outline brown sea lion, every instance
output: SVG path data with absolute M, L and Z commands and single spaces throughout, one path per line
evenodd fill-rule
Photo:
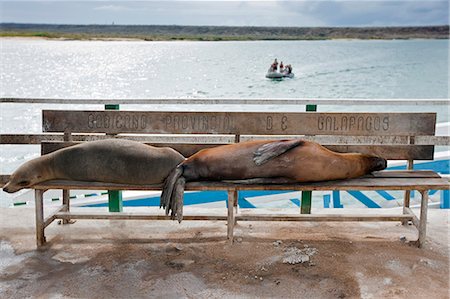
M 44 181 L 56 179 L 79 181 L 91 181 L 130 184 L 158 184 L 163 182 L 173 168 L 185 159 L 181 154 L 170 148 L 159 148 L 128 140 L 111 139 L 99 141 L 87 142 L 59 150 L 29 161 L 20 166 L 11 176 L 8 183 L 2 188 L 5 192 L 12 193 Z
M 280 183 L 311 182 L 355 178 L 379 170 L 386 168 L 386 160 L 382 158 L 358 153 L 337 153 L 329 150 L 317 143 L 298 139 L 293 140 L 263 141 L 252 141 L 220 146 L 202 150 L 188 158 L 173 170 L 166 180 L 161 198 L 160 206 L 166 209 L 166 215 L 171 211 L 172 220 L 176 218 L 181 222 L 182 216 L 182 203 L 185 181 L 199 181 L 242 180 L 255 179 L 251 182 L 258 183 L 276 182 Z

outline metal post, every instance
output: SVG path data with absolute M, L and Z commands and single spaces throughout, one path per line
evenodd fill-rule
M 302 191 L 301 206 L 301 214 L 310 214 L 311 212 L 312 192 L 313 191 Z M 306 111 L 317 111 L 317 105 L 306 105 Z
M 123 210 L 123 206 L 122 191 L 116 190 L 108 190 L 108 202 L 109 212 L 122 212 Z M 105 110 L 119 110 L 119 105 L 111 105 L 107 104 L 106 106 L 105 104 Z

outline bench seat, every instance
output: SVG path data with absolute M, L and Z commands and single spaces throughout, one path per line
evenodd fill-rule
M 227 237 L 232 243 L 234 226 L 236 221 L 400 221 L 404 223 L 411 221 L 419 231 L 417 246 L 422 246 L 425 240 L 426 219 L 428 200 L 428 190 L 439 189 L 448 189 L 450 185 L 447 179 L 432 171 L 382 171 L 373 173 L 360 178 L 344 180 L 308 183 L 282 184 L 256 184 L 246 181 L 220 182 L 190 182 L 186 184 L 185 190 L 196 191 L 221 190 L 228 191 L 227 215 L 184 215 L 183 220 L 197 220 L 204 221 L 208 220 L 227 221 L 228 229 Z M 309 214 L 287 215 L 261 215 L 255 214 L 247 215 L 237 214 L 237 192 L 241 190 L 288 190 L 303 191 L 316 190 L 320 191 L 339 190 L 418 190 L 422 195 L 421 213 L 420 220 L 409 207 L 403 207 L 403 214 L 391 215 L 382 214 L 374 215 L 359 214 L 355 215 L 343 215 L 327 214 L 313 215 Z M 100 189 L 117 190 L 161 190 L 162 185 L 135 185 L 92 182 L 53 180 L 33 186 L 36 193 L 36 217 L 38 245 L 42 246 L 45 242 L 44 229 L 55 220 L 60 219 L 67 221 L 75 219 L 112 219 L 117 220 L 121 219 L 146 220 L 170 220 L 170 216 L 166 216 L 162 209 L 160 215 L 117 212 L 111 213 L 69 212 L 70 208 L 64 204 L 55 212 L 44 219 L 43 206 L 43 193 L 49 189 L 71 190 L 75 189 L 96 190 Z
M 300 191 L 309 190 L 318 191 L 341 190 L 350 190 L 354 189 L 361 190 L 418 190 L 416 191 L 439 189 L 449 187 L 448 181 L 435 172 L 431 171 L 380 171 L 360 178 L 343 180 L 308 183 L 282 184 L 253 184 L 246 181 L 214 182 L 205 181 L 199 182 L 187 182 L 184 190 L 191 191 L 226 190 L 227 191 L 234 190 L 293 190 Z M 41 190 L 54 189 L 74 189 L 97 190 L 101 189 L 114 190 L 161 190 L 163 185 L 136 185 L 95 182 L 52 180 L 35 185 L 33 188 Z

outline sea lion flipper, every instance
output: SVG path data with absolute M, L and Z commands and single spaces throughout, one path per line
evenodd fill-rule
M 185 186 L 185 179 L 184 177 L 180 177 L 177 181 L 172 199 L 173 202 L 176 202 L 176 211 L 175 209 L 176 215 L 174 215 L 180 224 L 183 218 L 183 197 Z
M 171 200 L 175 185 L 177 181 L 183 173 L 183 169 L 182 164 L 179 164 L 176 168 L 172 170 L 168 177 L 166 179 L 164 184 L 162 193 L 160 199 L 160 208 L 165 208 L 166 212 L 166 215 L 168 215 L 171 208 Z
M 163 191 L 161 195 L 160 206 L 165 209 L 165 214 L 169 215 L 170 212 L 170 218 L 173 220 L 177 219 L 179 223 L 182 221 L 183 207 L 183 197 L 185 185 L 185 179 L 183 176 L 184 169 L 183 164 L 179 164 L 169 175 L 166 179 L 164 184 Z
M 254 153 L 253 161 L 257 166 L 261 165 L 265 163 L 271 159 L 279 156 L 293 148 L 303 144 L 305 142 L 302 140 L 296 139 L 294 140 L 284 140 L 267 143 L 259 147 Z

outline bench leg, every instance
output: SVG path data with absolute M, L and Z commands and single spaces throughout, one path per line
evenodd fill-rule
M 420 249 L 425 244 L 426 234 L 427 217 L 428 201 L 428 190 L 423 190 L 425 191 L 420 191 L 421 195 L 421 204 L 419 228 L 419 233 L 418 238 L 417 245 Z
M 235 210 L 236 215 L 238 212 L 238 191 L 234 191 L 235 195 L 234 193 L 234 201 L 233 206 Z
M 63 211 L 66 212 L 70 212 L 70 190 L 63 190 L 63 201 L 62 203 L 64 207 Z M 63 219 L 62 222 L 62 224 L 68 224 L 70 223 L 70 219 Z
M 403 214 L 407 214 L 406 208 L 409 208 L 410 206 L 410 201 L 411 191 L 406 189 L 404 197 L 403 210 Z M 408 225 L 409 221 L 407 220 L 402 220 L 402 225 Z
M 43 210 L 43 197 L 44 191 L 42 190 L 35 190 L 35 202 L 36 224 L 36 238 L 37 246 L 38 248 L 42 247 L 45 243 L 46 242 L 45 235 L 44 215 Z
M 233 242 L 233 233 L 235 221 L 234 212 L 234 203 L 236 200 L 237 191 L 228 191 L 228 201 L 227 208 L 228 212 L 227 219 L 227 237 L 229 241 L 230 244 L 234 243 Z
M 235 194 L 233 195 L 234 197 L 234 201 L 233 205 L 234 209 L 234 220 L 235 218 L 234 222 L 235 226 L 237 224 L 237 220 L 236 216 L 238 213 L 238 191 L 234 191 Z

